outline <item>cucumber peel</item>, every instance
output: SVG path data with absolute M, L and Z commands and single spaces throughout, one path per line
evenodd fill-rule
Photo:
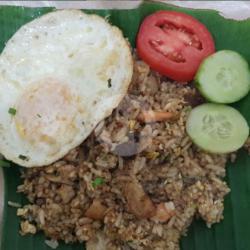
M 208 104 L 203 104 L 195 108 L 191 111 L 189 116 L 187 120 L 186 127 L 187 132 L 190 137 L 195 144 L 204 150 L 213 153 L 226 153 L 233 152 L 237 150 L 243 146 L 249 135 L 249 128 L 247 122 L 240 112 L 233 108 L 227 105 L 207 103 Z
M 200 92 L 208 101 L 216 103 L 232 103 L 237 101 L 241 99 L 249 93 L 250 87 L 250 76 L 248 64 L 246 60 L 238 53 L 230 50 L 222 50 L 206 58 L 201 64 L 194 79 L 196 86 Z

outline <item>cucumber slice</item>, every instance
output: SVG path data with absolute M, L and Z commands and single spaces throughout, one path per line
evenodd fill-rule
M 195 144 L 206 151 L 213 153 L 227 153 L 235 151 L 243 146 L 248 137 L 249 133 L 249 128 L 247 122 L 243 116 L 235 109 L 229 106 L 220 104 L 213 104 L 209 103 L 207 104 L 203 104 L 195 108 L 191 111 L 186 124 L 186 129 L 188 134 L 191 138 Z
M 237 101 L 244 97 L 249 92 L 250 88 L 250 77 L 248 65 L 247 61 L 238 53 L 233 51 L 227 50 L 222 50 L 206 58 L 201 64 L 195 77 L 195 82 L 197 87 L 203 96 L 208 100 L 212 102 L 219 103 L 232 103 Z

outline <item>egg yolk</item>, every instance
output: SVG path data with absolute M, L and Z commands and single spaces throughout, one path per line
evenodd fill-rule
M 53 79 L 47 79 L 31 85 L 33 87 L 28 88 L 20 98 L 16 106 L 17 113 L 14 118 L 15 125 L 20 138 L 27 141 L 35 146 L 39 146 L 39 144 L 47 146 L 49 153 L 54 154 L 63 144 L 72 142 L 75 136 L 79 131 L 77 124 L 77 115 L 83 111 L 79 109 L 79 97 L 71 91 L 68 85 L 64 84 Z

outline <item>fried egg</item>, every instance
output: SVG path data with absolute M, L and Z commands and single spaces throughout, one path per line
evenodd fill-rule
M 79 10 L 62 10 L 49 13 L 21 27 L 7 43 L 0 57 L 0 152 L 5 158 L 25 167 L 45 166 L 52 163 L 66 155 L 69 151 L 82 143 L 101 120 L 110 115 L 125 95 L 131 80 L 133 68 L 131 52 L 128 43 L 118 28 L 111 25 L 102 18 L 95 15 L 88 15 Z

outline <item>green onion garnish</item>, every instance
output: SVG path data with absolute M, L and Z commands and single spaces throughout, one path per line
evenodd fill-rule
M 112 86 L 112 82 L 111 84 L 112 81 L 109 77 L 108 82 L 108 88 L 111 88 Z
M 8 113 L 14 116 L 15 114 L 16 116 L 16 112 L 17 112 L 15 108 L 10 107 L 8 111 Z
M 95 188 L 105 183 L 104 179 L 100 177 L 97 177 L 93 182 L 92 180 L 92 184 L 93 188 Z
M 24 161 L 29 161 L 29 157 L 24 155 L 20 155 L 18 156 L 19 158 L 20 159 Z

